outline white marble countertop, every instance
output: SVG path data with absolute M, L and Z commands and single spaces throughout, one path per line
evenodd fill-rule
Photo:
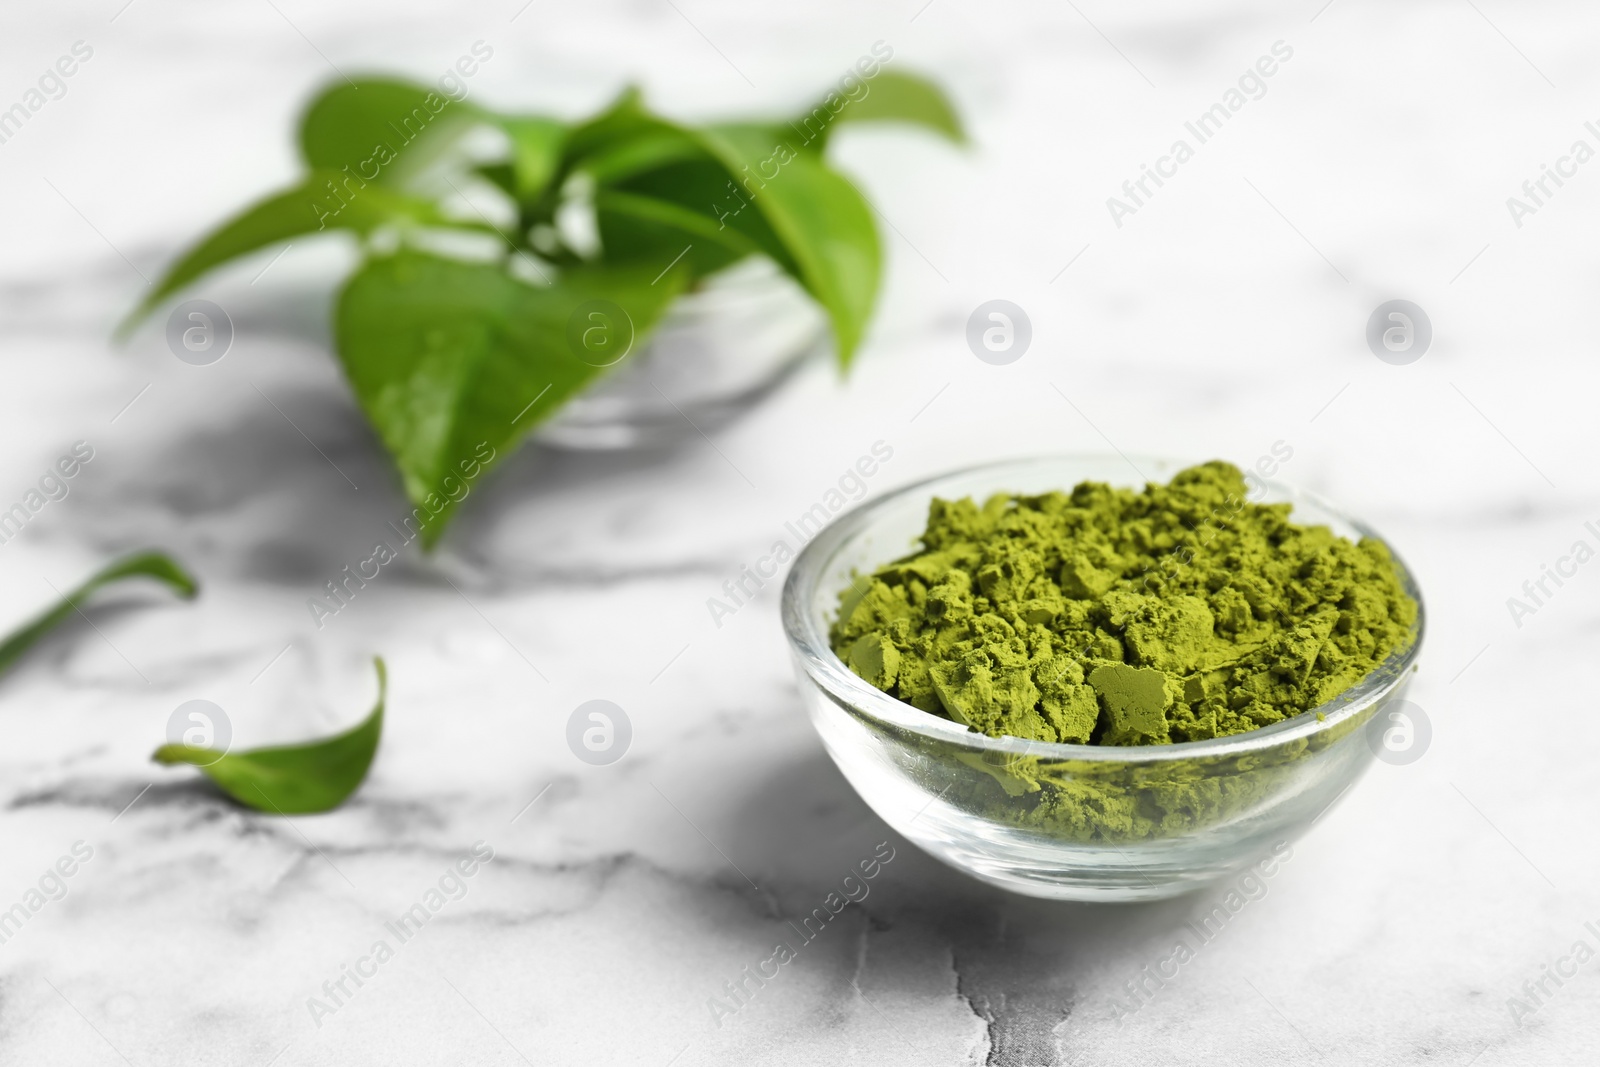
M 131 591 L 55 636 L 0 682 L 1 910 L 26 896 L 76 841 L 93 856 L 0 947 L 0 1062 L 47 1064 L 337 1064 L 1160 1063 L 1590 1064 L 1600 1033 L 1600 963 L 1588 962 L 1518 1019 L 1507 1004 L 1600 927 L 1595 821 L 1597 570 L 1585 566 L 1518 627 L 1505 603 L 1599 521 L 1593 407 L 1600 164 L 1579 167 L 1517 226 L 1505 201 L 1595 133 L 1597 12 L 1581 5 L 1303 3 L 1178 5 L 906 3 L 759 6 L 711 0 L 403 5 L 106 1 L 15 12 L 1 46 L 0 109 L 80 40 L 94 55 L 0 150 L 6 238 L 0 254 L 0 508 L 19 498 L 74 440 L 91 441 L 96 458 L 0 555 L 6 626 L 117 550 L 162 544 L 193 565 L 206 587 L 194 604 Z M 1379 766 L 1296 846 L 1263 897 L 1121 1026 L 1112 1003 L 1207 899 L 1121 907 L 1050 904 L 993 891 L 937 864 L 888 830 L 835 772 L 801 713 L 777 619 L 776 583 L 718 629 L 705 603 L 878 439 L 894 448 L 871 492 L 971 461 L 1048 451 L 1131 451 L 1249 462 L 1282 441 L 1294 450 L 1282 476 L 1340 501 L 1384 531 L 1421 576 L 1433 626 L 1411 697 L 1433 721 L 1432 747 L 1412 766 Z M 666 111 L 698 117 L 794 105 L 880 40 L 949 83 L 977 138 L 965 155 L 910 133 L 840 138 L 841 157 L 890 219 L 888 287 L 858 370 L 844 383 L 820 361 L 716 439 L 646 456 L 524 451 L 476 490 L 437 562 L 408 557 L 318 632 L 304 601 L 407 507 L 327 352 L 325 260 L 298 248 L 255 282 L 263 258 L 198 289 L 230 307 L 240 335 L 226 360 L 200 369 L 174 360 L 154 327 L 115 349 L 109 327 L 184 239 L 294 172 L 288 124 L 307 91 L 339 71 L 439 72 L 478 39 L 495 49 L 473 87 L 486 100 L 579 113 L 636 77 Z M 238 745 L 300 738 L 351 722 L 371 704 L 373 653 L 392 670 L 387 732 L 367 785 L 336 813 L 283 820 L 239 811 L 185 770 L 148 762 L 176 705 L 203 697 L 227 709 Z M 733 1017 L 715 1020 L 706 1003 L 882 840 L 898 851 L 874 889 Z M 1105 204 L 1281 40 L 1293 58 L 1118 228 Z M 1002 368 L 974 360 L 961 333 L 974 305 L 999 296 L 1027 309 L 1035 337 L 1025 358 Z M 1396 296 L 1424 306 L 1437 335 L 1411 366 L 1380 363 L 1362 340 L 1373 307 Z M 626 708 L 635 737 L 615 766 L 585 766 L 563 741 L 571 709 L 600 697 Z M 402 943 L 386 929 L 481 840 L 494 854 L 423 930 Z M 397 950 L 320 1018 L 308 1006 L 383 938 Z

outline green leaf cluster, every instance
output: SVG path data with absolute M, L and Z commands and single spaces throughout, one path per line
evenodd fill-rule
M 600 113 L 576 123 L 538 115 L 501 113 L 406 81 L 374 78 L 339 83 L 314 99 L 301 120 L 298 143 L 306 174 L 300 180 L 229 219 L 181 255 L 122 325 L 124 334 L 167 299 L 223 263 L 297 239 L 338 231 L 362 241 L 363 259 L 337 296 L 333 327 L 337 353 L 360 405 L 396 463 L 405 491 L 418 508 L 424 545 L 435 544 L 457 505 L 450 488 L 457 471 L 478 470 L 485 443 L 502 459 L 533 428 L 645 339 L 674 299 L 709 275 L 754 254 L 771 259 L 814 299 L 831 325 L 841 365 L 847 366 L 861 341 L 878 293 L 882 256 L 873 208 L 852 183 L 829 165 L 823 154 L 836 125 L 888 121 L 915 124 L 960 143 L 965 136 L 950 103 L 935 85 L 907 72 L 879 70 L 853 99 L 833 94 L 789 120 L 687 126 L 659 116 L 631 88 Z M 500 147 L 485 155 L 483 129 Z M 497 200 L 491 212 L 472 205 Z

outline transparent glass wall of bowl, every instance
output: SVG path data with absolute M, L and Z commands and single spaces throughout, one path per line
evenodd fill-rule
M 982 498 L 996 491 L 1031 493 L 1070 487 L 1086 479 L 1133 486 L 1168 478 L 1187 463 L 1113 457 L 1019 461 L 958 473 L 892 494 L 841 518 L 812 542 L 797 560 L 785 589 L 784 616 L 805 707 L 828 752 L 863 799 L 893 828 L 938 858 L 983 880 L 1031 895 L 1082 900 L 1138 900 L 1173 896 L 1233 872 L 1281 841 L 1293 841 L 1357 779 L 1374 757 L 1364 729 L 1381 704 L 1403 693 L 1422 641 L 1421 620 L 1412 644 L 1345 694 L 1314 712 L 1244 735 L 1179 745 L 1117 749 L 988 738 L 878 692 L 851 672 L 827 647 L 826 631 L 852 573 L 866 573 L 915 547 L 931 496 Z M 1297 523 L 1322 523 L 1351 538 L 1374 532 L 1310 495 L 1269 485 L 1266 499 L 1291 500 Z M 1402 561 L 1402 577 L 1412 595 L 1421 598 Z
M 628 356 L 560 410 L 536 432 L 535 439 L 550 446 L 578 450 L 609 450 L 657 446 L 717 429 L 755 404 L 807 359 L 831 347 L 830 337 L 822 314 L 801 289 L 768 260 L 755 256 L 707 279 L 703 287 L 676 299 L 656 329 Z

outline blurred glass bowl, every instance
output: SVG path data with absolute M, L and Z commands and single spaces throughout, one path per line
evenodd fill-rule
M 1374 756 L 1367 727 L 1381 706 L 1402 695 L 1420 650 L 1424 625 L 1420 593 L 1405 563 L 1395 556 L 1403 585 L 1420 605 L 1413 642 L 1352 688 L 1321 707 L 1269 727 L 1224 738 L 1147 747 L 1099 747 L 989 737 L 904 703 L 863 681 L 831 651 L 827 633 L 849 581 L 911 551 L 923 531 L 930 499 L 1068 490 L 1084 480 L 1139 486 L 1127 459 L 1059 457 L 1006 462 L 964 470 L 910 486 L 847 513 L 821 532 L 798 556 L 784 587 L 782 613 L 805 707 L 831 758 L 865 801 L 894 829 L 945 863 L 996 885 L 1034 896 L 1078 900 L 1123 901 L 1172 897 L 1236 871 L 1281 841 L 1293 841 L 1360 776 Z M 1263 499 L 1291 502 L 1296 523 L 1324 524 L 1346 537 L 1378 536 L 1372 529 L 1311 495 L 1268 481 Z M 1151 480 L 1165 481 L 1188 464 L 1139 457 L 1138 468 Z
M 823 316 L 811 299 L 769 259 L 752 257 L 710 278 L 704 286 L 677 299 L 641 349 L 568 403 L 534 434 L 545 445 L 574 450 L 613 450 L 664 445 L 719 428 L 755 404 L 811 355 L 828 347 L 829 335 Z

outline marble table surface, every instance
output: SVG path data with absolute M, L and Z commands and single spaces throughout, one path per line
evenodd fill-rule
M 1507 606 L 1600 520 L 1593 395 L 1600 163 L 1592 167 L 1600 12 L 1580 4 L 1426 3 L 982 4 L 966 0 L 758 5 L 716 0 L 423 4 L 98 0 L 14 11 L 1 44 L 0 109 L 81 41 L 93 54 L 0 148 L 0 254 L 0 509 L 21 498 L 75 441 L 95 458 L 0 554 L 0 621 L 9 627 L 114 552 L 159 544 L 193 565 L 205 589 L 191 604 L 151 591 L 122 592 L 42 645 L 0 683 L 0 909 L 49 894 L 0 946 L 0 1063 L 53 1064 L 1141 1064 L 1589 1064 L 1600 1035 L 1600 966 L 1572 954 L 1600 923 L 1595 665 L 1600 565 L 1581 567 L 1526 617 Z M 1136 906 L 1051 904 L 990 889 L 920 854 L 854 796 L 803 718 L 778 622 L 776 583 L 718 627 L 705 603 L 879 440 L 894 449 L 871 494 L 963 463 L 1050 451 L 1255 459 L 1279 444 L 1293 451 L 1281 474 L 1364 515 L 1412 562 L 1428 598 L 1432 627 L 1411 696 L 1433 723 L 1422 759 L 1373 769 L 1304 839 L 1240 918 L 1130 1018 L 1115 1006 L 1209 896 Z M 294 173 L 290 123 L 307 92 L 344 72 L 388 70 L 433 77 L 480 40 L 494 49 L 471 87 L 484 100 L 578 115 L 636 79 L 671 114 L 713 116 L 794 106 L 882 40 L 903 66 L 940 74 L 975 134 L 965 153 L 907 131 L 841 136 L 838 156 L 881 210 L 889 262 L 881 308 L 850 379 L 818 360 L 728 429 L 641 454 L 524 449 L 479 486 L 436 557 L 409 552 L 319 630 L 304 602 L 408 509 L 329 354 L 326 293 L 344 252 L 307 246 L 249 262 L 196 290 L 230 309 L 238 334 L 228 358 L 204 368 L 174 360 L 155 324 L 118 348 L 109 330 L 185 239 Z M 370 707 L 374 653 L 391 667 L 386 736 L 362 791 L 333 814 L 281 819 L 239 810 L 184 770 L 149 763 L 175 706 L 206 698 L 226 710 L 238 746 L 337 730 Z M 720 1018 L 707 1004 L 882 842 L 895 856 L 871 890 L 738 1012 Z M 1292 53 L 1166 181 L 1130 204 L 1124 191 L 1276 45 Z M 979 362 L 963 341 L 967 315 L 993 297 L 1016 302 L 1033 322 L 1032 348 L 1008 367 Z M 1423 306 L 1435 333 L 1423 359 L 1396 367 L 1367 350 L 1367 316 L 1391 297 Z M 626 709 L 632 747 L 610 767 L 580 763 L 564 741 L 571 710 L 595 698 Z M 389 925 L 443 883 L 451 899 L 405 939 Z M 448 873 L 478 849 L 471 878 Z

